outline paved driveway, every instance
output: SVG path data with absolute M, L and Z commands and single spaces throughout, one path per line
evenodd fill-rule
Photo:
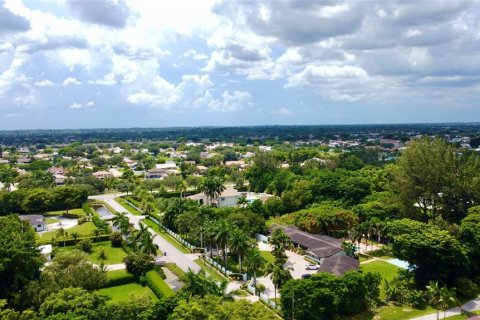
M 306 270 L 306 265 L 308 263 L 303 256 L 298 254 L 291 251 L 286 251 L 287 257 L 287 261 L 284 266 L 292 268 L 294 270 L 290 270 L 291 274 L 294 279 L 300 279 L 303 274 L 313 274 L 317 272 L 316 270 Z M 257 278 L 257 282 L 265 285 L 266 289 L 264 293 L 270 297 L 274 298 L 274 287 L 269 275 Z M 260 251 L 271 251 L 271 245 L 260 242 L 258 244 Z
M 176 263 L 182 270 L 186 272 L 190 269 L 196 272 L 200 271 L 200 266 L 194 262 L 188 257 L 162 237 L 154 231 L 150 229 L 150 233 L 157 236 L 154 238 L 154 242 L 159 246 L 160 250 L 167 253 L 167 258 L 172 262 Z M 120 212 L 126 212 L 129 219 L 135 228 L 139 229 L 139 224 L 146 216 L 136 216 L 131 214 L 120 204 L 114 199 L 119 196 L 126 194 L 106 194 L 102 195 L 90 196 L 89 199 L 93 199 L 100 200 L 105 202 L 112 207 L 115 211 Z

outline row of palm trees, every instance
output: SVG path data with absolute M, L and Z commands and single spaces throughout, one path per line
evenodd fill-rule
M 349 232 L 349 236 L 351 241 L 360 244 L 362 240 L 365 240 L 365 244 L 366 250 L 368 247 L 368 240 L 376 238 L 377 243 L 381 243 L 383 239 L 389 239 L 386 236 L 388 232 L 388 222 L 377 219 L 372 219 L 363 222 L 352 228 Z M 373 242 L 371 242 L 371 247 L 373 251 Z
M 149 255 L 156 256 L 159 248 L 157 244 L 154 241 L 156 235 L 152 235 L 149 227 L 144 225 L 143 223 L 139 222 L 138 229 L 134 229 L 126 213 L 122 212 L 123 213 L 116 213 L 114 218 L 112 220 L 114 228 L 115 227 L 119 230 L 122 235 L 124 239 L 131 248 L 138 251 Z

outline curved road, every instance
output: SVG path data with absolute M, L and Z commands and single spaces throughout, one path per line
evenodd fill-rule
M 160 250 L 167 253 L 166 258 L 172 262 L 178 264 L 176 265 L 186 272 L 190 269 L 196 272 L 200 271 L 200 266 L 193 261 L 184 254 L 174 246 L 154 231 L 150 229 L 149 230 L 152 235 L 158 235 L 154 238 L 154 242 L 159 246 Z M 133 215 L 127 211 L 124 207 L 115 200 L 115 198 L 124 195 L 119 193 L 120 194 L 107 194 L 92 196 L 89 197 L 89 199 L 102 201 L 106 203 L 113 208 L 116 212 L 126 212 L 129 219 L 133 226 L 138 229 L 140 221 L 146 217 L 144 216 L 137 216 Z

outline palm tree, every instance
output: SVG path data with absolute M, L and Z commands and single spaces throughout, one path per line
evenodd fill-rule
M 150 255 L 156 256 L 157 252 L 159 248 L 157 244 L 154 243 L 154 238 L 157 236 L 155 235 L 152 236 L 149 232 L 147 232 L 142 236 L 139 247 L 140 251 L 141 252 Z
M 250 238 L 244 232 L 237 228 L 236 228 L 231 231 L 229 241 L 229 247 L 232 253 L 236 254 L 238 256 L 239 266 L 239 272 L 242 273 L 242 259 L 248 250 L 252 248 L 252 242 Z
M 271 263 L 268 267 L 267 271 L 270 275 L 270 277 L 274 285 L 274 290 L 275 300 L 276 302 L 276 298 L 277 288 L 281 288 L 286 282 L 292 279 L 292 276 L 290 272 L 290 271 L 294 269 L 290 267 L 284 267 L 283 264 L 277 263 Z
M 183 193 L 187 191 L 188 187 L 188 186 L 185 180 L 183 179 L 181 179 L 175 186 L 175 191 L 180 193 L 180 198 L 183 198 Z
M 214 200 L 218 198 L 225 189 L 225 186 L 223 185 L 223 181 L 221 178 L 217 177 L 207 177 L 201 182 L 199 186 L 199 190 L 205 194 L 209 200 L 208 202 L 213 206 L 214 204 Z
M 75 232 L 72 232 L 71 235 L 74 240 L 75 245 L 77 242 L 77 240 L 79 237 L 80 236 L 79 233 Z
M 228 285 L 228 281 L 224 280 L 219 284 L 212 278 L 206 276 L 205 270 L 201 270 L 197 273 L 195 273 L 191 270 L 187 271 L 182 278 L 183 286 L 180 293 L 186 294 L 189 298 L 193 296 L 204 297 L 207 295 L 212 295 L 222 297 L 223 299 L 232 300 L 232 295 L 225 293 Z
M 62 238 L 63 238 L 63 242 L 65 248 L 66 245 L 66 238 L 68 234 L 64 229 L 63 227 L 62 227 L 58 229 L 56 233 L 57 237 Z
M 285 233 L 282 229 L 278 228 L 273 231 L 273 232 L 272 236 L 271 236 L 269 241 L 273 248 L 272 251 L 273 256 L 274 255 L 275 259 L 279 261 L 283 265 L 285 262 L 287 258 L 285 251 L 290 244 L 290 239 Z
M 218 246 L 222 248 L 223 259 L 224 261 L 225 267 L 227 267 L 227 247 L 229 235 L 231 230 L 231 227 L 225 220 L 221 219 L 216 222 L 215 227 L 215 232 L 214 239 Z
M 128 218 L 127 213 L 123 212 L 119 213 L 116 213 L 114 218 L 112 219 L 113 225 L 114 226 L 118 228 L 125 237 L 127 236 L 132 226 L 130 223 Z
M 250 274 L 253 274 L 253 285 L 255 289 L 255 294 L 257 294 L 256 282 L 256 278 L 257 270 L 264 266 L 266 262 L 266 260 L 262 257 L 258 248 L 252 248 L 247 254 L 245 258 L 245 265 L 247 269 Z
M 214 240 L 216 232 L 216 226 L 215 221 L 211 220 L 207 220 L 208 221 L 205 221 L 204 226 L 203 228 L 204 232 L 203 234 L 209 245 L 210 249 L 210 256 L 212 259 L 213 255 L 213 250 L 212 246 L 215 240 Z
M 439 314 L 440 310 L 444 311 L 444 319 L 445 317 L 445 313 L 448 308 L 458 302 L 457 301 L 453 289 L 449 289 L 446 287 L 440 287 L 438 282 L 430 281 L 429 285 L 426 286 L 426 291 L 430 306 L 431 304 L 437 311 L 437 320 L 439 319 Z
M 248 201 L 246 197 L 244 196 L 240 197 L 237 201 L 237 206 L 242 207 L 240 208 L 244 208 L 248 205 Z
M 101 233 L 101 230 L 97 228 L 95 228 L 92 232 L 93 236 L 95 237 L 95 241 L 98 242 L 98 239 Z

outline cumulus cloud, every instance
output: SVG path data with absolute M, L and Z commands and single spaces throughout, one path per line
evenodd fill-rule
M 47 87 L 52 86 L 55 84 L 53 83 L 49 80 L 48 79 L 44 79 L 44 80 L 37 81 L 36 80 L 35 85 L 41 87 Z
M 279 108 L 279 109 L 271 111 L 270 113 L 272 114 L 281 115 L 290 115 L 292 113 L 289 109 L 285 108 Z
M 74 85 L 81 85 L 82 83 L 82 82 L 72 77 L 69 77 L 65 79 L 62 84 L 65 86 Z
M 169 82 L 163 78 L 157 76 L 154 80 L 150 92 L 142 91 L 130 94 L 127 98 L 128 102 L 135 105 L 142 105 L 167 109 L 174 109 L 178 111 L 203 108 L 212 111 L 226 112 L 235 111 L 245 107 L 251 105 L 251 96 L 248 92 L 242 91 L 235 91 L 231 93 L 225 90 L 220 97 L 215 99 L 213 89 L 214 85 L 208 75 L 184 75 L 181 82 L 176 85 Z
M 84 21 L 96 24 L 117 28 L 123 28 L 126 26 L 129 16 L 129 9 L 123 1 L 103 0 L 88 1 L 76 0 L 70 0 L 67 2 L 73 14 L 78 18 Z
M 5 7 L 5 2 L 0 0 L 0 35 L 4 34 L 29 31 L 30 27 L 30 23 L 28 19 L 19 15 L 15 14 L 11 11 Z
M 80 109 L 94 106 L 94 102 L 90 101 L 84 104 L 76 102 L 73 103 L 68 106 L 69 109 Z

